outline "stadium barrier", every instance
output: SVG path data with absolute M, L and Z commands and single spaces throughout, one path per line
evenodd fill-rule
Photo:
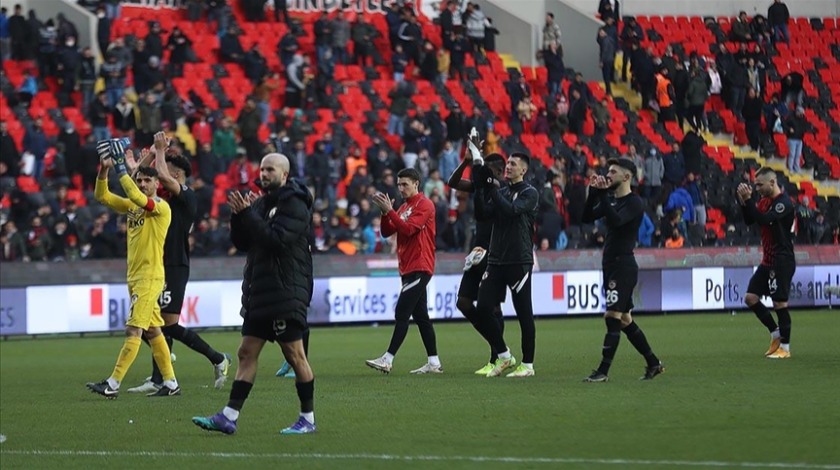
M 0 289 L 0 336 L 57 334 L 62 333 L 111 332 L 123 330 L 131 302 L 125 284 L 79 284 Z M 674 269 L 662 268 L 641 270 L 633 301 L 637 312 L 682 312 L 741 309 L 749 279 L 755 267 L 699 267 Z M 316 277 L 309 318 L 315 325 L 391 321 L 400 286 L 399 276 Z M 532 279 L 534 310 L 536 316 L 553 316 L 603 313 L 605 303 L 601 272 L 597 270 L 535 271 Z M 180 322 L 187 327 L 233 327 L 241 325 L 240 310 L 241 282 L 232 280 L 196 281 L 188 284 Z M 840 264 L 799 266 L 792 282 L 790 301 L 792 307 L 825 307 L 840 303 L 840 298 L 826 291 L 827 287 L 840 285 Z M 438 320 L 464 319 L 456 307 L 457 293 L 461 276 L 457 274 L 441 274 L 434 276 L 428 287 L 428 307 L 431 318 Z M 503 308 L 506 316 L 514 316 L 509 294 Z

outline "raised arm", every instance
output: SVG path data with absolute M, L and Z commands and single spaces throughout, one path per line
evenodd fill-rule
M 180 195 L 181 190 L 181 185 L 170 173 L 165 158 L 166 150 L 169 144 L 166 134 L 162 132 L 157 132 L 154 137 L 155 167 L 158 173 L 158 178 L 165 189 L 174 196 Z
M 108 185 L 108 174 L 112 163 L 110 159 L 107 159 L 102 162 L 95 184 L 95 190 L 94 195 L 96 200 L 106 206 L 122 214 L 127 212 L 135 206 L 127 199 L 117 196 L 110 192 Z
M 447 185 L 451 188 L 461 191 L 470 193 L 474 191 L 474 186 L 471 181 L 462 178 L 465 170 L 470 164 L 472 160 L 469 160 L 465 157 L 458 166 L 449 178 Z
M 603 204 L 601 202 L 600 193 L 606 193 L 606 190 L 601 189 L 590 186 L 588 189 L 588 194 L 585 203 L 582 215 L 582 222 L 587 223 L 593 223 L 604 216 Z

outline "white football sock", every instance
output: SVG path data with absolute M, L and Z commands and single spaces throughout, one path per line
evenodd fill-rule
M 789 343 L 781 343 L 780 346 L 781 349 L 787 352 L 790 352 L 790 347 Z
M 301 411 L 300 416 L 307 420 L 310 424 L 315 424 L 314 412 L 302 412 Z
M 771 332 L 771 337 L 772 339 L 776 339 L 780 338 L 780 332 L 778 328 Z
M 170 380 L 164 380 L 163 385 L 173 390 L 177 389 L 178 387 L 178 383 L 176 378 L 174 378 Z
M 223 410 L 223 415 L 227 418 L 232 421 L 236 421 L 239 417 L 240 411 L 239 411 L 227 406 L 225 406 Z
M 382 357 L 387 364 L 391 365 L 395 356 L 392 354 L 388 352 L 386 352 Z
M 112 377 L 107 378 L 108 385 L 109 385 L 111 389 L 115 390 L 119 390 L 120 386 L 120 381 L 118 381 Z
M 428 356 L 428 361 L 430 365 L 438 367 L 442 364 L 441 363 L 439 357 L 440 356 L 434 355 L 436 356 Z
M 498 357 L 503 359 L 507 359 L 511 358 L 511 354 L 509 349 L 506 349 L 506 351 L 498 354 Z

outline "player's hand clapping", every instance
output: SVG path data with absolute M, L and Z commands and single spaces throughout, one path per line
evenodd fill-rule
M 372 196 L 372 202 L 378 207 L 379 207 L 383 214 L 387 213 L 393 209 L 393 201 L 389 199 L 387 195 L 381 192 L 378 192 Z
M 752 189 L 749 184 L 744 183 L 740 183 L 737 189 L 737 194 L 739 198 L 742 205 L 751 198 L 752 194 Z
M 238 214 L 243 211 L 251 205 L 252 200 L 244 195 L 237 191 L 234 191 L 228 194 L 228 204 L 234 214 Z

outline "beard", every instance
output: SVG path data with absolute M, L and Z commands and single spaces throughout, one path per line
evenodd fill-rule
M 267 191 L 270 191 L 278 188 L 280 185 L 278 181 L 264 180 L 260 180 L 260 184 L 261 188 Z

